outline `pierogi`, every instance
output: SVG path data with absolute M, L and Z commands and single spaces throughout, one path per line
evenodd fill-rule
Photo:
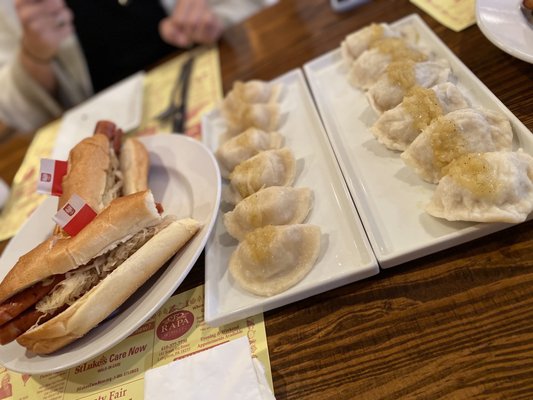
M 282 147 L 284 140 L 283 136 L 278 132 L 267 132 L 251 127 L 242 133 L 235 136 L 223 143 L 217 150 L 215 154 L 220 167 L 222 177 L 227 178 L 237 165 L 264 150 L 275 149 Z
M 425 127 L 426 127 L 435 119 L 440 116 L 456 110 L 469 107 L 469 102 L 457 87 L 452 82 L 446 82 L 434 86 L 430 89 L 419 87 L 414 88 L 403 100 L 399 105 L 383 113 L 370 129 L 372 133 L 380 143 L 384 144 L 388 148 L 392 150 L 403 151 L 409 146 Z
M 267 150 L 261 152 L 237 165 L 229 177 L 229 189 L 226 193 L 226 200 L 230 203 L 236 204 L 243 199 L 265 187 L 274 186 L 288 186 L 293 184 L 296 172 L 294 155 L 290 149 L 286 148 Z
M 242 103 L 253 104 L 257 104 L 276 103 L 280 101 L 283 91 L 283 85 L 280 83 L 271 83 L 258 80 L 251 80 L 246 82 L 238 81 L 234 82 L 232 89 L 225 97 L 222 104 L 223 113 L 230 115 L 237 112 L 242 105 Z
M 460 220 L 482 222 L 501 222 L 516 223 L 523 222 L 533 210 L 533 157 L 521 151 L 515 152 L 500 152 L 472 153 L 464 155 L 453 161 L 446 169 L 446 174 L 440 181 L 426 210 L 431 215 L 453 221 Z
M 239 244 L 231 256 L 229 264 L 229 271 L 232 277 L 244 289 L 259 296 L 273 296 L 290 288 L 302 280 L 309 272 L 316 262 L 320 251 L 321 231 L 318 226 L 306 224 L 293 224 L 276 226 L 270 225 L 251 231 Z
M 360 89 L 367 90 L 374 85 L 387 70 L 388 66 L 394 62 L 409 60 L 416 62 L 426 61 L 428 56 L 404 39 L 396 37 L 391 37 L 375 41 L 369 49 L 363 52 L 357 59 L 353 61 L 349 69 L 348 76 L 348 81 L 355 87 Z
M 224 224 L 228 233 L 238 240 L 242 240 L 246 234 L 257 228 L 269 225 L 279 225 L 298 224 L 304 221 L 312 208 L 313 198 L 313 192 L 308 188 L 302 187 L 298 188 L 287 186 L 272 186 L 260 190 L 239 202 L 233 210 L 224 214 Z
M 493 111 L 480 109 L 467 108 L 453 111 L 436 119 L 426 128 L 422 132 L 401 155 L 404 162 L 410 167 L 424 180 L 431 183 L 437 183 L 444 174 L 443 169 L 451 162 L 463 154 L 479 152 L 504 151 L 511 151 L 513 134 L 510 122 L 502 115 Z
M 400 104 L 405 96 L 409 94 L 409 90 L 416 86 L 425 88 L 429 88 L 440 83 L 450 81 L 452 76 L 452 72 L 448 62 L 442 59 L 433 61 L 415 62 L 411 60 L 405 60 L 392 62 L 387 67 L 386 72 L 382 74 L 375 84 L 370 88 L 366 94 L 371 107 L 379 114 L 391 109 Z
M 269 132 L 278 130 L 281 122 L 281 110 L 279 104 L 275 103 L 252 103 L 238 102 L 238 105 L 236 109 L 230 112 L 224 112 L 227 127 L 226 136 L 231 137 L 243 132 L 247 129 L 253 127 Z
M 391 37 L 399 37 L 399 34 L 391 29 L 389 25 L 385 23 L 373 23 L 358 30 L 346 36 L 344 40 L 342 41 L 340 46 L 343 59 L 349 66 L 356 59 L 375 42 L 381 39 Z

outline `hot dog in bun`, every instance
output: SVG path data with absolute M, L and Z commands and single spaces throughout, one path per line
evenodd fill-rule
M 100 214 L 74 237 L 52 237 L 21 257 L 0 283 L 0 341 L 4 344 L 16 339 L 19 344 L 36 354 L 49 354 L 83 336 L 105 319 L 122 304 L 199 230 L 201 223 L 189 218 L 179 220 L 172 216 L 162 217 L 150 191 L 142 191 L 113 200 Z
M 115 198 L 148 189 L 149 155 L 143 144 L 134 138 L 123 140 L 123 133 L 113 122 L 102 120 L 96 124 L 93 136 L 83 139 L 69 153 L 67 172 L 63 179 L 62 184 L 63 193 L 59 200 L 59 208 L 63 207 L 73 194 L 76 194 L 85 200 L 94 211 L 100 212 Z

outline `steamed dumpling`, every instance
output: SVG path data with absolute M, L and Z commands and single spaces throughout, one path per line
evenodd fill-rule
M 231 275 L 242 288 L 252 293 L 262 296 L 272 296 L 288 289 L 303 279 L 313 267 L 318 257 L 320 250 L 320 240 L 321 232 L 318 226 L 303 224 L 268 226 L 256 229 L 247 235 L 244 240 L 240 242 L 229 261 L 229 270 Z
M 440 116 L 455 110 L 469 107 L 468 101 L 454 84 L 447 82 L 434 86 L 430 89 L 419 87 L 413 88 L 400 104 L 392 109 L 387 111 L 382 114 L 372 127 L 371 131 L 380 143 L 384 144 L 389 149 L 402 151 L 406 149 L 425 127 L 429 125 L 433 120 Z
M 278 130 L 280 123 L 281 112 L 280 105 L 276 103 L 249 103 L 239 102 L 238 107 L 230 112 L 224 111 L 223 114 L 225 118 L 227 127 L 227 135 L 232 136 L 243 132 L 250 127 L 254 127 L 268 132 Z
M 350 65 L 355 60 L 376 41 L 388 37 L 396 37 L 400 35 L 392 30 L 388 24 L 384 23 L 372 23 L 346 36 L 344 40 L 342 41 L 340 46 L 343 59 Z
M 276 186 L 287 186 L 292 185 L 295 177 L 295 159 L 291 150 L 287 148 L 277 149 L 263 151 L 236 166 L 230 176 L 230 189 L 226 200 L 235 204 L 250 195 L 265 187 Z
M 512 150 L 512 139 L 513 135 L 511 126 L 508 120 L 501 114 L 488 110 L 466 108 L 451 112 L 434 120 L 412 143 L 401 156 L 405 163 L 412 168 L 424 180 L 436 184 L 443 175 L 443 168 L 455 159 L 464 154 L 477 152 L 508 151 Z
M 261 151 L 280 148 L 283 144 L 283 136 L 278 132 L 266 132 L 256 128 L 249 128 L 240 134 L 231 138 L 220 146 L 217 150 L 215 154 L 220 166 L 222 176 L 227 178 L 237 165 L 257 154 Z
M 533 210 L 533 157 L 521 151 L 516 152 L 503 152 L 473 153 L 462 156 L 452 162 L 446 169 L 446 175 L 441 179 L 431 200 L 425 209 L 429 214 L 452 221 L 461 220 L 483 222 L 502 222 L 517 223 L 525 221 L 527 217 Z
M 393 108 L 402 102 L 403 98 L 408 94 L 409 90 L 416 86 L 427 88 L 450 80 L 451 74 L 451 70 L 447 61 L 443 60 L 419 62 L 408 61 L 399 61 L 390 63 L 387 67 L 386 72 L 382 74 L 376 83 L 371 87 L 367 93 L 367 97 L 372 108 L 379 114 Z
M 246 234 L 257 228 L 269 225 L 277 225 L 298 224 L 304 221 L 308 214 L 312 206 L 313 199 L 312 192 L 309 188 L 299 188 L 289 187 L 273 186 L 262 189 L 239 202 L 233 211 L 227 212 L 224 216 L 224 222 L 227 232 L 236 239 L 242 240 Z
M 251 80 L 246 82 L 238 81 L 234 82 L 232 89 L 223 100 L 222 107 L 227 113 L 234 113 L 241 107 L 242 103 L 254 104 L 261 103 L 274 103 L 280 100 L 283 89 L 283 85 L 280 83 L 273 83 L 256 80 Z
M 392 62 L 405 61 L 410 60 L 414 62 L 419 62 L 426 61 L 428 56 L 408 42 L 405 39 L 393 37 L 375 41 L 370 48 L 362 53 L 351 65 L 348 74 L 348 80 L 354 86 L 361 89 L 366 90 L 373 86 L 386 71 L 388 67 Z

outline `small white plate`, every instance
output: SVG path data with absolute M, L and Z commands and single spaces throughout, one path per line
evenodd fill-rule
M 15 342 L 0 347 L 0 364 L 9 369 L 17 372 L 35 374 L 56 372 L 75 366 L 100 354 L 125 338 L 155 313 L 172 294 L 189 272 L 204 248 L 208 237 L 214 225 L 220 201 L 221 185 L 218 165 L 211 153 L 202 143 L 181 135 L 162 135 L 140 138 L 150 152 L 150 167 L 149 185 L 157 202 L 164 206 L 164 215 L 173 214 L 179 217 L 192 217 L 203 223 L 203 227 L 177 255 L 130 298 L 121 308 L 119 314 L 103 323 L 91 331 L 87 335 L 50 356 L 38 356 L 31 354 Z M 52 231 L 54 224 L 51 218 L 56 211 L 57 198 L 47 198 L 37 209 L 7 246 L 0 260 L 0 275 L 2 279 L 19 257 L 44 240 Z
M 533 27 L 529 25 L 521 11 L 520 6 L 523 0 L 476 0 L 476 17 L 478 26 L 484 35 L 495 45 L 505 52 L 526 62 L 533 63 Z
M 435 189 L 434 185 L 422 181 L 402 162 L 399 152 L 390 151 L 377 141 L 369 129 L 378 117 L 369 105 L 364 92 L 353 88 L 347 81 L 347 68 L 342 59 L 340 50 L 336 49 L 304 65 L 305 72 L 332 145 L 380 266 L 386 268 L 468 241 L 511 226 L 510 224 L 480 224 L 465 222 L 450 222 L 430 216 L 424 210 Z M 514 134 L 514 149 L 520 148 L 533 155 L 533 138 L 530 132 L 498 99 L 449 49 L 431 30 L 416 13 L 391 24 L 392 28 L 409 31 L 415 30 L 422 43 L 439 57 L 448 60 L 456 79 L 456 84 L 473 105 L 501 112 L 510 120 Z
M 285 138 L 285 146 L 293 151 L 299 170 L 294 187 L 310 187 L 314 194 L 314 204 L 310 215 L 305 222 L 320 226 L 322 234 L 322 246 L 318 261 L 308 275 L 299 283 L 283 293 L 270 297 L 256 296 L 240 288 L 229 274 L 227 268 L 229 258 L 238 243 L 226 232 L 222 219 L 224 209 L 219 214 L 215 228 L 206 247 L 205 319 L 208 324 L 215 326 L 224 324 L 282 306 L 375 274 L 380 271 L 356 211 L 309 92 L 302 71 L 297 69 L 273 80 L 284 84 L 285 88 L 281 106 L 284 122 L 279 130 Z M 209 148 L 214 151 L 218 148 L 220 137 L 225 132 L 225 122 L 217 109 L 204 117 L 202 124 L 202 135 Z
M 97 122 L 101 120 L 113 121 L 122 131 L 127 132 L 137 127 L 141 123 L 145 73 L 141 71 L 111 86 L 88 100 L 66 112 L 62 119 L 52 154 L 52 159 L 67 160 L 70 149 L 83 139 L 92 135 Z

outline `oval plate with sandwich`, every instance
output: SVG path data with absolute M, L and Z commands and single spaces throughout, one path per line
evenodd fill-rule
M 36 355 L 20 345 L 15 341 L 0 347 L 0 364 L 13 371 L 33 374 L 59 372 L 91 359 L 109 349 L 132 333 L 157 311 L 173 293 L 186 276 L 202 252 L 213 226 L 219 205 L 221 188 L 220 175 L 217 164 L 211 152 L 199 142 L 181 135 L 156 135 L 140 139 L 146 147 L 150 156 L 149 186 L 156 201 L 164 207 L 163 215 L 174 215 L 178 218 L 192 218 L 200 222 L 202 227 L 175 256 L 132 295 L 118 310 L 115 316 L 105 320 L 82 337 L 49 355 Z M 57 198 L 47 198 L 37 209 L 7 246 L 0 260 L 0 278 L 3 279 L 20 257 L 45 240 L 53 230 L 55 224 L 52 217 L 57 210 Z

